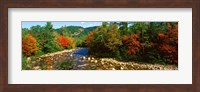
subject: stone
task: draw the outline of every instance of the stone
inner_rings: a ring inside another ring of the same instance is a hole
[[[32,68],[35,70],[39,70],[40,68],[40,66],[37,66]]]
[[[31,61],[31,58],[29,56],[26,61],[27,63]]]
[[[93,62],[93,60],[90,60],[90,62]]]

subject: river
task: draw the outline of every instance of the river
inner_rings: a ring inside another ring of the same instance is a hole
[[[83,61],[81,57],[88,57],[89,55],[87,53],[89,49],[87,48],[82,48],[78,47],[73,53],[73,57],[75,62],[76,62],[77,65],[82,65],[86,63],[84,62]]]

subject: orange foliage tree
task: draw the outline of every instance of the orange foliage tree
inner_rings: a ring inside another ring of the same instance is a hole
[[[30,34],[28,34],[24,37],[22,37],[22,51],[26,56],[30,56],[36,54],[36,53],[38,49],[37,45],[36,44],[36,39]]]
[[[72,37],[69,37],[68,40],[68,48],[75,48],[76,43]]]
[[[61,35],[59,39],[59,43],[62,47],[67,48],[69,44],[69,40],[65,37],[62,35]]]
[[[158,36],[161,43],[159,44],[159,48],[161,52],[165,54],[164,58],[167,59],[169,59],[173,61],[171,62],[178,63],[178,24],[175,24],[173,25],[169,23],[167,23],[168,32],[164,34],[163,33],[159,33]]]
[[[56,43],[63,47],[64,48],[75,48],[76,43],[72,37],[70,37],[68,38],[62,35],[58,36],[57,34],[55,37],[55,39]]]
[[[136,54],[139,50],[141,46],[140,47],[140,42],[137,40],[138,36],[138,34],[132,34],[129,36],[124,36],[122,40],[122,41],[124,45],[127,45],[127,50],[129,51],[126,51],[130,54]]]
[[[94,39],[94,35],[96,32],[95,31],[91,31],[88,36],[85,40],[86,40],[86,46],[90,46],[94,41],[93,37]]]

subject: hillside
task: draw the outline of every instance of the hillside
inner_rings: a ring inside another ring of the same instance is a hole
[[[95,30],[98,26],[96,26],[84,28],[80,26],[65,26],[63,27],[62,27],[58,29],[55,30],[58,32],[58,33],[68,37],[73,37],[74,38],[76,42],[76,46],[82,46],[85,44],[83,43],[85,39],[91,31]]]
[[[96,30],[95,29],[99,26],[96,26],[84,28],[80,26],[66,26],[62,27],[58,29],[55,30],[60,34],[65,33],[69,35],[69,36],[76,37],[78,36],[79,37],[86,35],[88,35],[90,31]]]

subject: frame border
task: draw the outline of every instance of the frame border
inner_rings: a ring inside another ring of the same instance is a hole
[[[74,1],[66,0],[0,0],[0,26],[1,24],[0,31],[0,92],[28,92],[26,91],[33,92],[56,92],[71,91],[75,91],[75,92],[79,91],[84,92],[82,91],[97,92],[101,91],[108,92],[116,92],[114,91],[123,92],[131,92],[135,91],[138,92],[169,92],[200,92],[200,62],[199,64],[200,56],[200,49],[199,45],[200,41],[200,25],[199,27],[200,22],[200,18],[199,14],[200,8],[200,0],[72,0]],[[8,15],[8,8],[192,8],[192,36],[193,34],[192,41],[192,55],[193,53],[192,60],[192,84],[161,84],[163,85],[157,84],[134,84],[130,85],[128,84],[107,84],[109,85],[103,84],[68,84],[64,85],[60,84],[27,84],[29,85],[23,84],[8,84]]]

